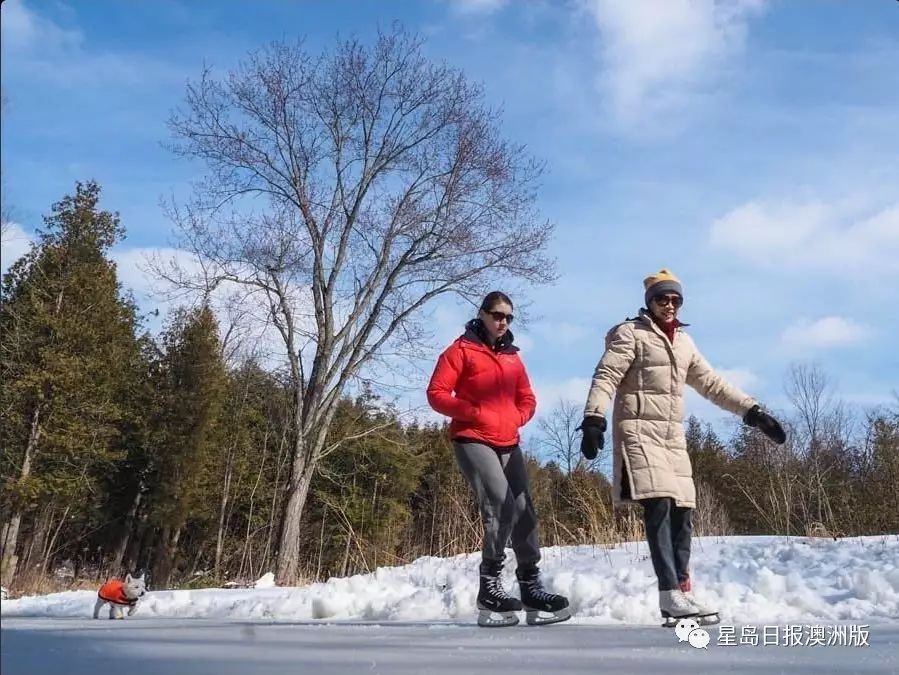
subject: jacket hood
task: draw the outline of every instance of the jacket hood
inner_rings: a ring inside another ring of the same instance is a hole
[[[507,330],[497,341],[495,345],[490,344],[489,336],[483,323],[478,317],[469,321],[465,325],[465,332],[460,338],[473,342],[482,344],[496,353],[515,353],[519,351],[519,348],[513,344],[514,340],[514,336],[511,330]]]

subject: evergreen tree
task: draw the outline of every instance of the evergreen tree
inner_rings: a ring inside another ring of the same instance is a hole
[[[405,442],[403,431],[394,413],[377,409],[377,398],[367,392],[355,400],[343,400],[338,407],[332,431],[332,444],[324,459],[314,485],[314,505],[309,519],[316,523],[310,529],[318,532],[319,551],[315,562],[318,574],[326,571],[339,576],[360,571],[371,571],[380,565],[397,563],[400,559],[399,543],[411,520],[409,496],[418,484],[424,464],[422,458]]]
[[[92,533],[89,548],[100,553],[94,562],[98,564],[105,558],[108,563],[107,576],[120,576],[136,570],[142,535],[146,532],[147,495],[151,487],[150,472],[160,438],[161,431],[158,424],[163,399],[161,383],[161,352],[150,336],[146,334],[139,339],[139,348],[132,363],[125,365],[129,368],[128,386],[121,404],[128,411],[119,440],[122,458],[117,464],[115,471],[109,473],[104,485],[106,499],[103,509],[103,526]]]
[[[27,529],[30,551],[38,551],[44,564],[64,523],[98,508],[98,483],[120,455],[116,441],[126,417],[121,405],[128,369],[122,365],[133,362],[137,348],[135,339],[136,317],[133,301],[122,296],[114,263],[107,258],[109,249],[124,235],[117,214],[97,209],[101,190],[96,182],[77,183],[75,194],[57,202],[31,250],[13,265],[0,286],[0,422],[3,430],[0,469],[4,497],[2,542],[3,576],[14,575],[20,536]]]
[[[222,461],[207,475],[206,495],[218,510],[212,563],[215,576],[228,575],[244,579],[255,579],[271,569],[279,513],[288,475],[288,440],[284,431],[288,425],[291,398],[288,390],[272,375],[250,360],[229,376],[228,395],[223,416],[226,442],[221,446]]]
[[[153,484],[151,512],[151,521],[157,531],[152,557],[154,583],[164,586],[168,584],[175,564],[179,540],[189,518],[210,522],[215,514],[214,505],[205,500],[201,489],[206,473],[216,469],[220,444],[220,415],[225,393],[226,380],[216,317],[207,305],[196,310],[176,312],[163,338],[164,355],[162,359],[160,388],[163,399],[158,425],[158,444],[149,472]]]

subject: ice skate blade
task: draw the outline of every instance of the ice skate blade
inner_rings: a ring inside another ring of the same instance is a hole
[[[538,626],[543,625],[548,625],[566,621],[571,619],[571,614],[570,609],[566,607],[555,612],[545,612],[550,616],[541,616],[541,611],[532,609],[525,608],[526,614],[526,621],[528,625]]]
[[[482,627],[510,627],[519,624],[519,618],[516,612],[492,612],[491,610],[481,609],[478,616],[478,625]]]
[[[681,619],[691,619],[700,624],[700,617],[696,614],[688,614],[680,616],[675,616],[663,611],[662,616],[663,620],[662,627],[670,628],[674,628]]]
[[[714,625],[720,623],[720,617],[718,613],[710,613],[712,614],[698,615],[695,620],[702,626],[707,625]]]

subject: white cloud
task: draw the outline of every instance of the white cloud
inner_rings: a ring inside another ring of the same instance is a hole
[[[18,223],[12,222],[4,223],[0,240],[0,270],[4,273],[8,270],[11,265],[29,250],[32,242],[32,238]]]
[[[600,49],[603,67],[600,77],[601,87],[610,99],[612,111],[619,123],[630,124],[637,118],[648,119],[680,109],[704,85],[712,84],[732,58],[743,50],[749,19],[763,11],[765,0],[590,0],[588,6],[600,34]]]
[[[154,269],[162,269],[173,272],[177,269],[188,275],[199,276],[203,268],[195,256],[186,250],[173,248],[133,247],[112,250],[110,256],[117,266],[118,277],[124,289],[132,292],[142,314],[148,317],[148,328],[153,332],[159,332],[167,315],[174,308],[198,302],[198,293],[183,292],[166,280],[158,277]],[[245,352],[252,351],[263,364],[280,365],[284,350],[280,337],[268,318],[268,303],[260,291],[231,283],[217,285],[208,298],[219,321],[221,331],[241,336]],[[296,307],[303,307],[307,301],[303,294],[302,289],[298,289],[294,302]],[[305,312],[297,312],[298,316],[305,316]],[[300,327],[306,327],[300,317]]]
[[[124,247],[111,250],[109,256],[116,265],[117,276],[125,292],[131,292],[140,312],[146,318],[148,330],[155,333],[160,330],[168,313],[177,307],[191,304],[199,299],[197,295],[181,292],[169,282],[156,276],[151,266],[161,266],[168,270],[172,264],[188,274],[199,274],[202,270],[200,263],[190,252],[181,249],[162,247]],[[263,363],[280,364],[279,359],[284,349],[276,330],[268,321],[268,304],[262,293],[233,283],[225,283],[218,286],[211,294],[210,301],[223,331],[234,325],[234,331],[244,335],[248,350],[253,350]],[[2,245],[2,266],[3,272],[30,247],[31,239],[18,224],[12,223],[3,230]],[[309,306],[309,299],[303,288],[297,288],[294,298],[295,308]],[[297,311],[299,327],[307,331],[313,328],[302,318],[312,312]]]
[[[532,382],[538,404],[538,414],[544,414],[548,412],[558,404],[561,399],[578,405],[585,404],[590,385],[590,378],[569,378],[565,380],[552,382]]]
[[[0,38],[3,59],[15,64],[15,71],[32,79],[71,89],[112,84],[147,87],[158,81],[182,82],[186,73],[170,64],[150,60],[137,54],[98,52],[86,41],[83,31],[77,27],[63,27],[36,9],[47,10],[47,5],[30,6],[20,0],[6,0],[2,6],[2,21],[0,25]]]
[[[716,431],[725,432],[727,424],[732,423],[737,418],[701,396],[696,390],[690,387],[684,387],[684,401],[685,417],[695,416],[703,422],[712,424]],[[733,368],[716,368],[716,372],[728,382],[735,386],[750,396],[757,396],[761,391],[762,380],[752,369],[741,367]]]
[[[760,379],[750,368],[735,368],[731,369],[718,369],[717,371],[722,377],[735,386],[748,393],[753,389],[760,385]]]
[[[194,272],[200,268],[197,262],[186,250],[162,247],[157,248],[151,247],[124,247],[111,250],[109,256],[116,265],[117,276],[124,292],[132,294],[140,312],[145,318],[147,327],[151,333],[159,333],[169,312],[181,305],[192,303],[192,298],[174,294],[174,286],[156,277],[150,269],[151,262],[176,263],[182,269]],[[216,312],[220,322],[225,318],[222,312]]]
[[[570,346],[581,341],[585,338],[594,334],[594,330],[586,326],[563,321],[554,321],[552,322],[542,322],[535,327],[536,332],[544,339],[550,339],[553,344],[560,346]]]
[[[870,333],[869,329],[853,320],[838,316],[827,316],[814,320],[802,319],[786,328],[782,335],[782,341],[787,347],[805,349],[820,349],[853,345],[864,340]]]
[[[455,12],[459,14],[470,15],[479,15],[492,14],[500,10],[507,5],[509,0],[447,0]]]
[[[685,420],[691,416],[695,416],[704,424],[711,424],[714,430],[723,435],[727,435],[727,426],[738,420],[736,416],[720,408],[700,395],[696,390],[686,386],[684,394],[684,410]],[[746,393],[752,395],[752,391]]]
[[[166,284],[159,281],[149,270],[149,264],[151,260],[174,261],[181,267],[195,271],[199,269],[194,257],[188,252],[183,250],[163,247],[159,248],[147,248],[133,247],[113,250],[110,256],[117,266],[118,277],[124,288],[131,291],[140,299],[150,300],[156,295],[170,290]]]
[[[513,334],[515,338],[514,343],[526,355],[533,352],[535,345],[534,341],[528,334],[515,334],[513,330]]]
[[[66,29],[28,9],[21,0],[6,0],[1,9],[0,35],[4,48],[17,53],[32,51],[51,51],[81,46],[84,37],[80,31],[72,29]]]
[[[759,266],[802,271],[813,269],[826,273],[843,274],[849,269],[877,273],[899,273],[899,204],[892,204],[882,208],[868,209],[860,214],[857,206],[839,202],[771,203],[753,201],[738,207],[712,223],[710,231],[710,244],[713,248],[737,255]]]
[[[695,416],[704,423],[710,424],[719,433],[727,435],[727,427],[740,419],[704,398],[693,387],[684,387],[684,417]],[[715,368],[716,372],[727,381],[750,396],[757,397],[762,393],[762,382],[758,375],[748,368]]]
[[[437,353],[441,352],[464,332],[464,324],[476,314],[476,309],[445,300],[434,305],[430,318],[430,328],[432,329]]]

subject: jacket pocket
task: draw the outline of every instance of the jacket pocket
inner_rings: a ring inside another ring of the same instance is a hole
[[[524,412],[517,408],[516,408],[518,423],[517,428],[519,429],[526,424],[528,420],[527,420]]]
[[[476,429],[485,436],[499,442],[514,437],[518,434],[520,414],[515,410],[510,415],[509,411],[496,409],[491,407],[481,408],[481,413],[475,423]]]
[[[513,439],[517,436],[522,425],[521,420],[522,417],[519,411],[516,409],[512,415],[504,416],[502,428],[503,434],[503,438]]]
[[[481,406],[477,403],[465,400],[466,402],[471,408],[471,412],[462,419],[462,421],[472,424],[479,425],[482,415]]]
[[[637,408],[636,417],[641,418],[643,414],[645,406],[643,392],[638,391],[636,394],[636,401]]]

